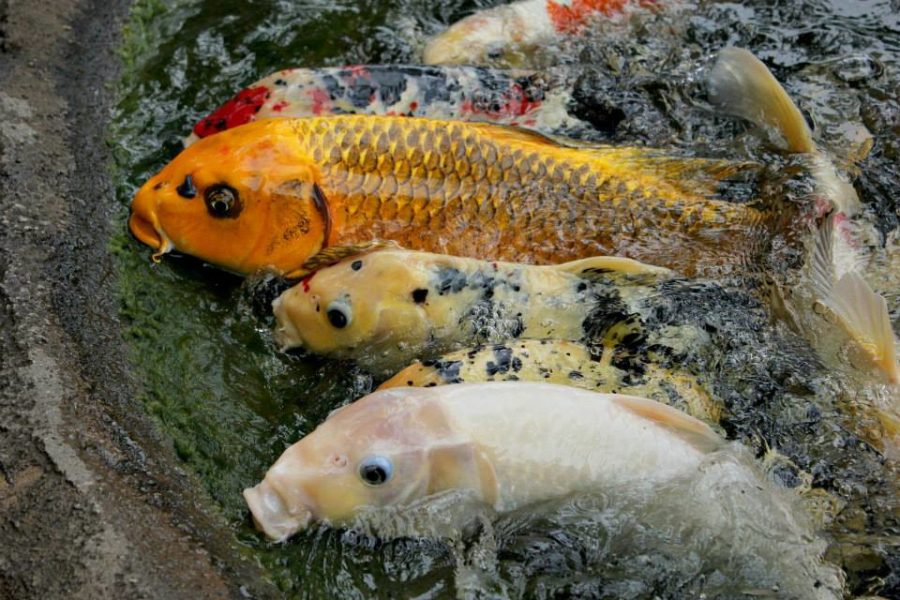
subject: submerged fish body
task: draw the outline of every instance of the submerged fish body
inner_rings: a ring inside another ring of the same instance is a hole
[[[433,360],[417,361],[383,383],[378,389],[415,386],[428,387],[439,385],[496,381],[532,381],[571,386],[603,393],[622,393],[642,397],[669,405],[709,424],[718,423],[722,410],[721,405],[712,398],[695,376],[672,368],[664,368],[651,364],[642,364],[640,369],[629,369],[627,365],[613,359],[616,349],[585,345],[581,343],[561,340],[537,340],[521,339],[514,342],[458,350]]]
[[[189,147],[141,187],[132,204],[131,231],[160,254],[175,249],[244,275],[266,270],[290,276],[303,275],[305,262],[324,249],[369,242],[374,239],[391,240],[414,249],[506,260],[557,262],[590,256],[619,254],[692,273],[721,272],[746,263],[768,245],[773,222],[785,218],[775,211],[719,198],[724,180],[751,169],[746,165],[691,158],[675,158],[640,148],[576,148],[561,145],[532,132],[488,124],[371,116],[335,116],[327,118],[271,119],[255,122],[206,138]]]
[[[517,66],[527,62],[527,58],[541,46],[554,42],[560,35],[573,34],[583,30],[591,18],[614,17],[640,6],[652,7],[658,3],[654,0],[521,0],[513,3],[479,11],[455,23],[446,31],[432,38],[424,48],[423,59],[426,64],[498,64]]]
[[[272,539],[284,539],[316,520],[339,526],[350,522],[363,509],[406,505],[441,492],[464,491],[501,512],[576,491],[607,490],[621,487],[646,488],[696,470],[706,454],[724,447],[724,441],[703,423],[665,405],[636,397],[600,394],[569,387],[530,383],[492,383],[436,387],[381,390],[338,410],[310,434],[284,452],[260,484],[243,492],[258,526]]]
[[[603,337],[626,339],[634,350],[640,327],[640,300],[658,293],[652,283],[673,277],[668,271],[626,259],[599,257],[551,266],[486,261],[397,249],[383,249],[352,257],[325,268],[285,292],[272,304],[277,323],[275,337],[283,348],[300,347],[317,354],[352,359],[376,373],[392,373],[417,358],[429,358],[452,349],[519,339],[556,339],[599,343]]]
[[[358,65],[315,69],[300,68],[278,71],[248,86],[196,124],[184,145],[189,146],[201,138],[254,121],[269,118],[313,117],[346,114],[423,117],[432,119],[478,121],[523,126],[560,135],[569,135],[582,139],[591,137],[593,131],[590,125],[569,114],[567,107],[573,100],[570,86],[565,75],[549,76],[526,70],[507,70],[457,66],[449,67],[402,65]]]

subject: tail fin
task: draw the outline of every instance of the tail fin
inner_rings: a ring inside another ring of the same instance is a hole
[[[801,153],[813,153],[817,150],[809,126],[798,108],[781,85],[762,62],[747,50],[731,47],[721,51],[709,77],[709,86],[711,101],[729,112],[752,122],[771,133],[777,133],[785,142],[789,151]]]
[[[894,336],[885,299],[871,289],[867,282],[855,271],[849,271],[838,277],[835,272],[833,218],[829,218],[825,223],[816,242],[812,264],[813,284],[820,301],[835,314],[841,325],[854,341],[868,354],[872,361],[884,374],[890,383],[900,383],[900,368],[897,361]]]
[[[818,151],[808,124],[799,109],[765,65],[747,50],[731,47],[721,51],[709,77],[709,88],[711,101],[730,113],[750,121],[768,132],[782,139],[789,152],[811,154],[810,168],[818,186],[818,193],[828,199],[838,211],[851,216],[859,206],[858,196],[851,185],[839,177],[830,161]]]

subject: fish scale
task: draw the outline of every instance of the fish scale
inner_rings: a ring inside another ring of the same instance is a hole
[[[306,152],[321,164],[328,201],[344,210],[342,243],[382,236],[389,229],[391,238],[407,246],[467,254],[465,248],[493,236],[464,231],[472,223],[492,224],[502,230],[516,228],[517,235],[500,235],[507,247],[482,247],[483,252],[501,260],[531,255],[538,260],[569,260],[592,252],[617,250],[612,229],[623,227],[636,234],[651,226],[656,234],[670,229],[687,237],[708,225],[735,227],[734,233],[754,232],[767,216],[756,208],[717,200],[712,193],[686,193],[680,188],[703,187],[672,183],[649,171],[624,173],[610,164],[619,157],[640,163],[642,157],[630,149],[601,148],[588,150],[564,147],[531,135],[484,125],[421,120],[347,116],[291,121]],[[723,163],[686,158],[681,168],[703,170]],[[648,258],[637,243],[635,258]],[[434,235],[431,241],[421,238],[425,230]],[[499,132],[509,139],[499,140],[490,134]],[[736,235],[748,246],[753,244],[746,236]],[[409,226],[406,230],[397,230],[395,225]]]

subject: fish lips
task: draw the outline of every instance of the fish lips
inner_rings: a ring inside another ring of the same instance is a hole
[[[172,243],[159,226],[153,209],[152,202],[147,195],[139,192],[132,204],[129,220],[129,228],[133,235],[141,242],[155,250],[154,259],[170,251],[174,247]]]
[[[303,507],[296,507],[289,509],[281,495],[266,480],[254,487],[248,488],[243,491],[243,495],[249,507],[255,527],[275,542],[280,542],[285,540],[295,533],[306,528],[311,521],[313,516],[311,511]]]

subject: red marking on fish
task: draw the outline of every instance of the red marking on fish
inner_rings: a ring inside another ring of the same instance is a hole
[[[274,112],[280,112],[284,110],[288,105],[289,107],[289,103],[285,101],[280,101],[271,107]]]
[[[307,293],[310,291],[310,287],[309,283],[314,276],[316,272],[312,272],[301,280],[304,292]]]
[[[541,101],[529,99],[522,87],[516,83],[503,97],[503,102],[497,110],[487,109],[483,109],[475,104],[470,100],[466,100],[460,105],[460,110],[463,115],[467,114],[479,114],[488,116],[493,119],[503,119],[526,115],[540,106]]]
[[[196,124],[193,131],[197,136],[201,138],[250,122],[265,102],[269,95],[269,90],[265,85],[242,90],[210,115]]]
[[[314,115],[319,116],[324,112],[326,113],[330,113],[330,107],[331,99],[329,94],[326,90],[319,88],[310,89],[309,95],[310,94],[312,101],[312,111]]]
[[[585,24],[590,16],[596,13],[600,13],[609,16],[623,12],[626,5],[631,4],[630,0],[573,0],[568,4],[562,4],[552,0],[547,0],[546,9],[555,30],[559,33],[577,33]],[[637,0],[639,5],[646,7],[655,5],[655,0]]]
[[[415,111],[418,107],[418,103],[416,101],[412,101],[409,106],[409,107],[411,111]]]

